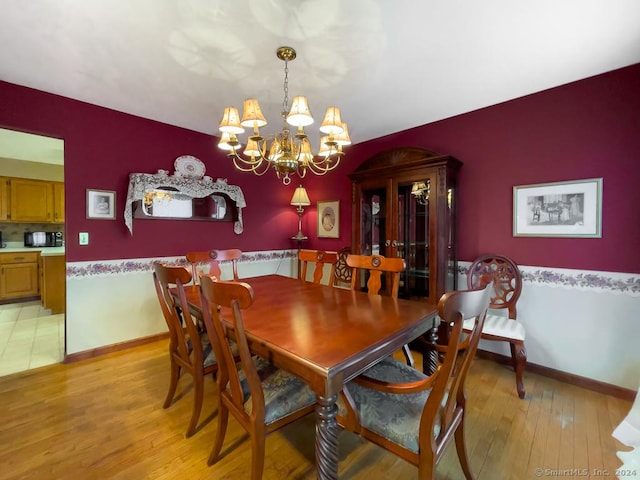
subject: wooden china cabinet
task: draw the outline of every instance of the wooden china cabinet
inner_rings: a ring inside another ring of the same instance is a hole
[[[407,147],[384,151],[363,162],[350,176],[352,183],[352,252],[364,255],[379,254],[388,257],[402,257],[407,267],[400,277],[399,297],[426,301],[436,304],[443,293],[457,289],[456,220],[457,173],[462,163],[453,157],[418,148]],[[425,334],[424,342],[420,338],[410,344],[412,350],[420,351],[423,355],[423,370],[426,374],[436,370],[438,363],[438,353],[429,345],[448,336],[445,325],[436,326],[435,320],[432,329]],[[367,278],[361,277],[356,281],[364,290]],[[385,281],[387,292],[391,289],[391,279],[387,277]]]
[[[397,148],[379,153],[362,163],[350,176],[352,183],[353,252],[365,255],[379,254],[384,256],[405,258],[406,270],[401,274],[399,297],[413,299],[422,299],[436,304],[443,292],[456,289],[457,269],[455,216],[456,178],[462,163],[451,156],[443,155],[419,148]],[[364,279],[360,279],[360,284],[364,285]]]

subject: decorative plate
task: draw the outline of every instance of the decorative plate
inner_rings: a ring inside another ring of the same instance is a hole
[[[175,171],[178,175],[185,177],[201,179],[204,175],[206,170],[205,165],[202,161],[191,155],[184,155],[177,158],[174,163]]]

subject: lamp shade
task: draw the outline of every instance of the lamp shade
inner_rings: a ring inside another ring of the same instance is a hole
[[[297,157],[299,161],[302,165],[306,167],[309,163],[313,161],[313,154],[311,150],[311,144],[307,138],[303,138],[300,143],[298,156]]]
[[[300,186],[295,190],[291,200],[290,204],[296,206],[308,206],[311,204],[307,193],[304,187]]]
[[[351,144],[351,140],[350,138],[347,124],[343,122],[342,125],[343,128],[343,132],[339,133],[334,136],[334,141],[335,141],[337,145],[346,146]]]
[[[324,119],[320,127],[320,131],[329,135],[332,135],[342,133],[343,129],[340,111],[338,107],[328,107],[326,111]]]
[[[308,103],[306,96],[295,96],[292,102],[292,106],[286,119],[287,123],[293,126],[300,127],[311,125],[314,122]]]
[[[239,134],[244,132],[244,128],[240,125],[240,121],[239,114],[237,108],[233,107],[226,107],[223,113],[223,116],[219,125],[219,129],[221,132],[233,134]]]
[[[334,147],[338,144],[329,140],[329,136],[322,136],[320,140],[320,148],[318,152],[318,156],[323,157],[327,157],[337,153],[338,149]]]
[[[261,156],[261,152],[257,142],[255,140],[249,139],[243,153],[252,158]]]
[[[252,128],[257,128],[262,127],[267,125],[267,122],[261,110],[259,103],[257,99],[250,98],[245,100],[243,108],[243,114],[241,124],[243,127]]]
[[[236,136],[231,134],[225,131],[221,136],[217,147],[223,150],[230,151],[241,146],[237,140]]]

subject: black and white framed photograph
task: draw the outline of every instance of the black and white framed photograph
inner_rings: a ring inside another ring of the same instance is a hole
[[[517,186],[513,186],[513,236],[551,237],[600,238],[602,225],[602,178]]]
[[[112,220],[116,218],[115,213],[116,193],[115,191],[88,189],[86,189],[86,217],[89,219],[103,219]]]
[[[317,201],[318,227],[318,237],[333,238],[339,238],[339,201]]]

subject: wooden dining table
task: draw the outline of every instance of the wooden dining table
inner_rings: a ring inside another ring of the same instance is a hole
[[[253,305],[242,313],[250,350],[277,366],[303,379],[313,390],[317,396],[316,417],[316,455],[317,479],[338,479],[338,451],[337,398],[344,384],[368,368],[427,331],[437,312],[436,304],[399,299],[315,284],[292,278],[276,275],[241,279],[253,287],[255,298]],[[186,286],[186,294],[191,312],[196,318],[201,317],[201,304],[198,286]]]

